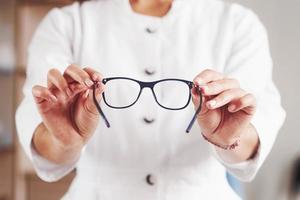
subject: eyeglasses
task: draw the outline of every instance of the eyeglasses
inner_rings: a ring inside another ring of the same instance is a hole
[[[186,130],[186,133],[189,133],[197,117],[201,110],[202,100],[202,94],[197,86],[193,82],[181,79],[172,78],[149,82],[145,82],[126,77],[112,77],[108,78],[104,78],[102,82],[105,86],[105,92],[102,93],[103,99],[106,105],[111,108],[118,109],[124,109],[133,106],[138,100],[144,88],[148,88],[151,89],[154,98],[158,105],[165,109],[172,110],[181,110],[187,107],[191,100],[191,93],[194,86],[200,97],[200,103],[195,113]],[[109,128],[110,124],[107,118],[103,112],[96,98],[95,91],[99,84],[95,83],[93,87],[93,99],[99,113],[104,120],[107,127]]]

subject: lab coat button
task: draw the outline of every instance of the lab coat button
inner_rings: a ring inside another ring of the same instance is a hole
[[[146,182],[150,185],[152,186],[155,185],[156,181],[156,179],[152,174],[148,174],[146,177]]]
[[[156,32],[156,30],[155,29],[147,28],[145,29],[147,33],[151,34]]]
[[[148,75],[152,75],[155,74],[155,70],[151,69],[145,69],[145,73]]]
[[[150,124],[154,122],[156,120],[154,118],[150,118],[144,117],[143,119],[145,123]]]

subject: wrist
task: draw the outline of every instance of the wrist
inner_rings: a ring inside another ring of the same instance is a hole
[[[74,162],[74,160],[77,160],[80,155],[82,149],[84,145],[83,142],[79,142],[72,144],[65,144],[56,138],[47,128],[42,122],[37,128],[35,131],[32,139],[32,143],[33,147],[37,153],[48,160],[53,162],[57,164],[66,164]]]
[[[220,142],[213,141],[212,139],[208,138],[205,134],[201,132],[203,138],[208,142],[216,147],[217,147],[224,150],[232,150],[236,148],[238,145],[239,147],[239,142],[240,142],[239,138],[237,138],[232,142],[228,144],[223,144]]]
[[[253,150],[252,151],[251,150],[247,159],[248,160],[254,158],[258,151],[260,144],[260,140],[257,132],[255,128],[251,123],[249,126],[248,132],[245,135],[244,141],[248,141],[249,148]]]
[[[232,164],[246,161],[254,158],[256,155],[258,151],[260,143],[258,135],[256,131],[256,130],[252,124],[248,124],[250,125],[245,129],[245,131],[240,134],[240,139],[238,147],[230,151],[222,149],[216,146],[215,147],[216,152],[218,152],[218,153],[222,159],[228,163],[232,163]]]

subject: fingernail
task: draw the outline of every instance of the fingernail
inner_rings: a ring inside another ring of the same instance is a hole
[[[98,80],[98,76],[95,74],[93,74],[92,77],[93,80],[96,81]]]
[[[72,96],[72,92],[70,88],[67,88],[66,91],[67,94],[70,98]]]
[[[207,104],[210,108],[212,108],[218,103],[214,100],[210,100],[212,101],[208,101]]]
[[[91,87],[94,83],[89,79],[87,79],[83,82],[89,87]]]
[[[57,98],[53,95],[50,95],[50,98],[52,102],[57,102]]]
[[[228,111],[233,112],[235,110],[236,106],[235,105],[231,105],[228,107]]]
[[[84,95],[84,97],[86,100],[89,94],[89,90],[87,90]]]

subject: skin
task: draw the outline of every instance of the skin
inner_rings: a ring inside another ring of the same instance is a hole
[[[35,149],[41,156],[57,164],[64,164],[71,163],[77,160],[83,147],[93,135],[98,124],[100,117],[93,102],[92,95],[92,86],[94,81],[101,81],[103,77],[100,73],[90,68],[82,68],[71,64],[62,75],[57,69],[51,69],[48,73],[47,81],[48,83],[47,88],[36,84],[32,89],[32,93],[43,121],[35,130],[32,142]],[[194,83],[199,86],[204,96],[203,103],[203,108],[197,119],[202,131],[209,140],[222,145],[231,144],[239,138],[239,146],[233,150],[223,150],[217,147],[216,148],[224,160],[231,163],[235,163],[247,160],[253,156],[257,150],[259,143],[258,135],[255,129],[250,122],[255,112],[256,106],[256,101],[253,95],[246,92],[240,88],[237,80],[227,78],[223,74],[210,70],[206,70],[195,76]],[[142,14],[162,17],[168,12],[172,4],[172,0],[129,0],[134,11]],[[192,94],[193,102],[198,108],[199,100],[199,96],[194,88]],[[104,90],[104,85],[102,84],[96,89],[96,95],[99,101],[101,100],[101,94]]]
[[[47,87],[37,85],[32,88],[32,93],[43,121],[36,129],[33,138],[33,145],[39,154],[51,161],[60,164],[73,162],[79,157],[81,150],[95,131],[100,118],[97,110],[93,102],[91,86],[94,84],[93,81],[102,81],[102,75],[90,68],[86,68],[82,69],[74,65],[70,65],[62,75],[57,69],[52,69],[48,72]],[[100,101],[102,93],[104,89],[104,85],[102,84],[96,89],[96,98]]]
[[[239,139],[239,146],[233,150],[225,150],[215,147],[220,156],[228,163],[238,163],[252,158],[255,154],[259,145],[259,140],[257,132],[253,125],[250,122],[256,110],[256,100],[254,96],[240,88],[239,82],[235,79],[228,78],[221,73],[208,69],[203,71],[195,77],[194,82],[200,89],[203,95],[203,104],[202,109],[197,118],[198,123],[202,130],[202,132],[208,139],[214,143],[222,145],[228,145],[232,144]],[[195,108],[197,108],[199,104],[199,94],[197,93],[195,88],[193,88],[192,95]]]

